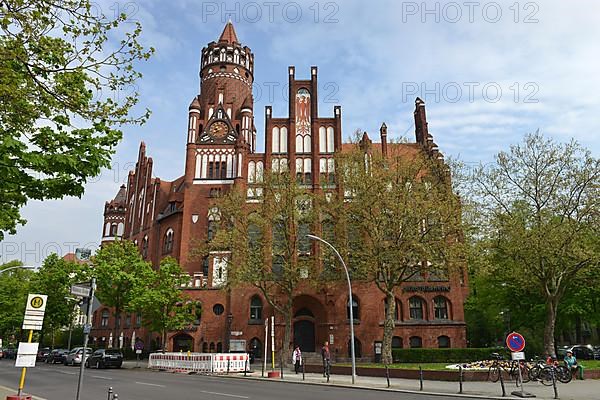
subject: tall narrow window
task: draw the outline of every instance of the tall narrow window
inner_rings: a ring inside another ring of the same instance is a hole
[[[109,311],[105,309],[105,310],[102,311],[101,324],[102,327],[106,327],[108,326],[109,318]]]
[[[445,320],[449,318],[448,306],[448,302],[446,298],[443,296],[438,296],[434,298],[434,309],[435,319],[440,319]]]
[[[259,296],[256,295],[251,298],[250,307],[250,319],[253,320],[261,320],[262,318],[262,301]]]
[[[163,253],[168,253],[172,252],[173,249],[174,233],[173,229],[169,228],[166,233],[165,236],[164,240]]]
[[[148,256],[148,236],[145,236],[142,241],[142,257],[145,258]]]
[[[410,318],[420,320],[424,319],[424,301],[419,297],[414,296],[409,299]]]
[[[360,319],[359,310],[360,312],[359,304],[358,300],[353,296],[351,305],[352,309],[353,319],[356,320]],[[348,301],[347,304],[347,318],[350,319],[350,301]]]

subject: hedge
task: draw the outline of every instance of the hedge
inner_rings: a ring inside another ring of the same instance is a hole
[[[414,348],[409,349],[393,349],[392,352],[393,361],[396,363],[459,363],[486,360],[491,359],[490,355],[495,352],[499,353],[506,358],[508,357],[506,350],[502,348]]]

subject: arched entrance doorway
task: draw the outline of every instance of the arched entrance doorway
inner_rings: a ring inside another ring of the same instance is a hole
[[[326,340],[327,333],[323,328],[326,324],[327,320],[326,313],[323,305],[317,298],[307,295],[300,295],[294,299],[293,330],[292,344],[299,345],[301,350],[308,353],[317,351],[319,342]]]
[[[303,318],[301,319],[296,319],[293,326],[294,334],[294,345],[300,346],[301,351],[308,352],[315,352],[315,328],[314,317],[309,309],[302,309],[296,313],[295,318]]]
[[[173,344],[173,351],[178,352],[183,351],[181,352],[193,351],[194,345],[194,339],[190,335],[183,333],[179,333],[172,338]]]

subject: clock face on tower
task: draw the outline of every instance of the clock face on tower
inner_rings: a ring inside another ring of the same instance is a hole
[[[219,121],[212,124],[209,131],[211,136],[215,137],[216,138],[223,138],[228,132],[228,125],[223,122]]]

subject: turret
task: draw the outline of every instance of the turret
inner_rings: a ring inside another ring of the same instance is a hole
[[[114,199],[105,203],[104,214],[104,219],[102,237],[102,244],[113,241],[122,237],[124,233],[125,225],[125,220],[127,200],[127,190],[125,185],[122,185]]]

